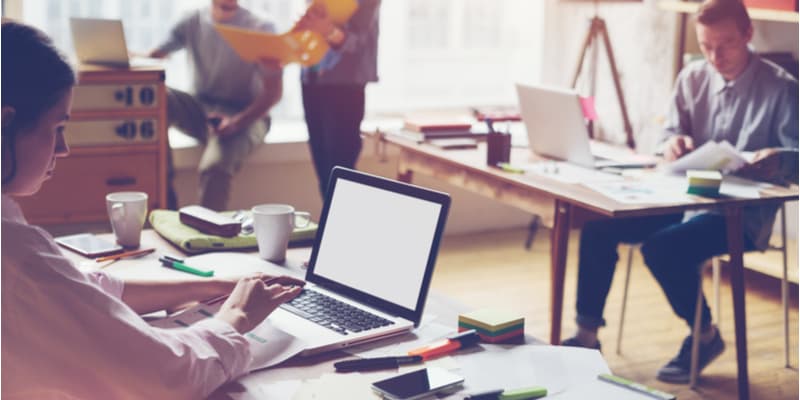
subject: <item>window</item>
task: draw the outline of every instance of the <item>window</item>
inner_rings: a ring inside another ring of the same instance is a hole
[[[542,60],[544,2],[527,0],[383,0],[381,8],[379,63],[380,82],[368,86],[367,113],[391,113],[426,108],[460,107],[516,104],[513,83],[519,81],[534,82],[539,80]],[[150,50],[166,38],[173,23],[183,14],[192,9],[208,6],[210,1],[188,0],[26,0],[23,4],[23,19],[49,33],[60,48],[72,54],[72,44],[68,21],[69,16],[108,18],[122,18],[129,50],[142,52]],[[258,14],[271,17],[279,32],[287,31],[306,8],[306,0],[241,0],[240,4]],[[293,64],[284,72],[284,96],[271,114],[277,119],[299,119],[303,117],[299,81],[299,68]],[[172,56],[167,65],[167,83],[171,86],[186,89],[191,81],[187,75],[185,55],[181,52]]]

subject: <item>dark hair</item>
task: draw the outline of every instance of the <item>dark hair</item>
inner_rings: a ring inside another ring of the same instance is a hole
[[[75,73],[70,65],[48,36],[36,28],[12,21],[3,21],[2,26],[1,44],[0,49],[3,62],[2,69],[2,107],[14,107],[15,112],[10,124],[2,128],[2,143],[4,155],[9,157],[10,171],[3,171],[2,184],[9,183],[16,173],[15,137],[20,130],[33,126],[42,115],[55,105],[76,82]]]
[[[741,33],[745,33],[751,28],[752,24],[746,8],[741,0],[707,0],[700,6],[696,15],[697,22],[706,26],[715,24],[727,19],[733,19]]]

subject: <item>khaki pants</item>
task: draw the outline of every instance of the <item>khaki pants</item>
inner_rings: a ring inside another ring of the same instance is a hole
[[[241,111],[241,109],[217,102],[200,99],[187,93],[170,88],[167,94],[169,125],[199,140],[205,147],[198,167],[199,177],[199,199],[202,206],[219,211],[226,210],[233,175],[238,172],[247,156],[262,143],[269,129],[269,118],[260,119],[245,129],[230,136],[221,138],[211,132],[207,119],[209,114],[214,112],[226,115],[232,115]],[[173,185],[174,169],[170,154],[168,182],[172,206],[177,206]]]

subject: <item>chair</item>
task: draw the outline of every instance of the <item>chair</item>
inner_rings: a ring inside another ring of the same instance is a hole
[[[781,286],[781,294],[783,311],[784,333],[785,367],[790,368],[790,355],[789,350],[790,346],[788,304],[788,271],[786,225],[786,214],[785,203],[780,207],[781,237],[780,246],[770,246],[768,249],[782,251],[783,270]],[[692,348],[692,357],[690,379],[690,387],[694,389],[699,374],[697,370],[699,343],[699,333],[703,292],[702,287],[703,271],[698,276],[700,281],[697,295],[695,319],[692,335],[693,339]],[[639,248],[640,244],[629,244],[628,249],[628,255],[617,339],[616,353],[620,355],[623,329],[626,309],[628,290],[634,251]],[[720,269],[721,261],[720,257],[714,257],[711,262],[714,304],[714,314],[717,319],[717,326],[720,326],[720,297],[719,293]],[[708,268],[706,263],[702,268]]]

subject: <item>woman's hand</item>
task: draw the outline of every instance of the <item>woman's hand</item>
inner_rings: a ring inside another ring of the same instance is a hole
[[[240,333],[247,333],[258,325],[281,304],[294,298],[300,293],[305,282],[291,277],[283,276],[275,278],[262,274],[240,279],[235,287],[215,317],[229,323]]]

